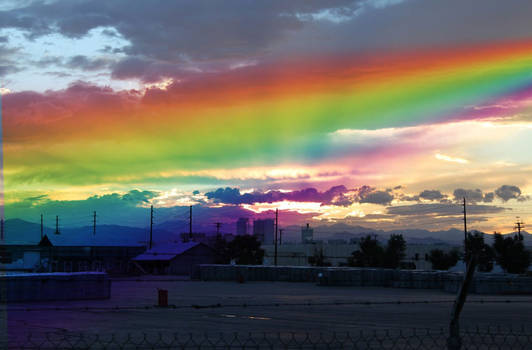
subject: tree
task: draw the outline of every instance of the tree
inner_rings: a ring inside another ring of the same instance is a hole
[[[448,252],[445,252],[439,249],[435,249],[430,251],[429,260],[432,264],[432,268],[436,270],[447,270],[451,267],[455,266],[460,258],[460,254],[458,250],[454,249]]]
[[[493,268],[494,253],[492,248],[484,242],[484,233],[477,231],[469,232],[468,231],[467,238],[465,241],[465,260],[467,263],[470,259],[472,254],[476,255],[477,263],[477,269],[482,272],[490,272]]]
[[[383,265],[384,255],[384,250],[380,244],[375,236],[368,235],[360,239],[359,244],[359,250],[353,252],[351,257],[349,257],[348,262],[348,266],[363,267],[379,267]]]
[[[261,265],[263,261],[264,254],[264,250],[260,248],[261,245],[260,241],[258,241],[256,236],[248,235],[237,235],[228,245],[228,253],[231,259],[235,260],[236,264],[243,265]]]
[[[405,258],[406,242],[401,234],[392,234],[389,239],[384,253],[384,267],[389,268],[399,268],[401,261]]]
[[[308,259],[309,264],[312,266],[317,266],[322,267],[331,266],[331,264],[326,258],[323,252],[323,248],[321,246],[319,250],[315,248],[313,256],[310,256]]]
[[[526,272],[530,264],[530,252],[525,247],[523,241],[523,237],[519,235],[503,237],[500,233],[495,232],[494,237],[493,249],[495,253],[495,260],[507,273],[515,273],[517,274]]]
[[[213,248],[215,251],[215,263],[218,264],[229,264],[229,263],[231,259],[229,252],[228,245],[227,241],[220,235],[217,235],[214,243]]]

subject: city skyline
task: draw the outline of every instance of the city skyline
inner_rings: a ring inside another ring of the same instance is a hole
[[[0,11],[0,51],[0,76],[5,216],[36,222],[41,214],[71,218],[72,226],[96,210],[102,223],[141,225],[151,204],[158,209],[165,220],[177,219],[181,209],[192,204],[203,222],[235,221],[240,217],[270,218],[278,208],[284,225],[345,223],[379,229],[422,228],[435,231],[462,227],[462,200],[466,198],[471,229],[510,232],[518,215],[526,224],[532,208],[532,164],[528,152],[532,147],[532,26],[529,22],[532,5],[510,0],[502,7],[491,1],[473,1],[470,7],[433,1],[368,0],[358,1],[267,3],[236,2],[221,9],[206,3],[184,4],[161,2],[155,6],[137,2],[128,7],[119,1],[103,5],[90,1],[3,2]],[[166,30],[141,29],[136,19],[142,15],[146,23]],[[78,13],[89,14],[82,22]]]

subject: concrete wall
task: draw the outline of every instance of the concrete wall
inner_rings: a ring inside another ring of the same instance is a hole
[[[367,286],[420,289],[441,289],[449,292],[456,293],[463,280],[463,273],[457,273],[441,271],[401,270],[374,268],[318,267],[260,266],[231,265],[199,265],[199,279],[206,281],[238,281],[241,277],[246,281],[272,281],[311,282],[326,286]],[[480,294],[532,294],[532,277],[502,274],[476,273],[470,292]]]
[[[106,273],[88,272],[81,272],[79,273],[45,273],[5,275],[0,277],[0,302],[44,301],[61,300],[105,299],[110,297],[111,282]]]

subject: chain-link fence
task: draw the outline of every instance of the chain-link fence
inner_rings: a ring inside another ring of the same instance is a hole
[[[107,335],[76,333],[41,333],[27,334],[17,339],[10,339],[4,348],[13,349],[173,349],[421,349],[446,349],[448,333],[445,329],[403,329],[401,330],[385,330],[327,333],[220,333],[186,334],[182,333],[130,334],[111,334]],[[468,328],[461,332],[463,349],[532,349],[532,330],[525,327],[513,328],[489,327],[487,328]]]

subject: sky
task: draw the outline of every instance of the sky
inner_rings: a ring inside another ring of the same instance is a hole
[[[89,225],[96,210],[99,222],[143,227],[149,223],[149,206],[154,205],[158,221],[186,219],[188,205],[193,205],[204,223],[220,221],[231,224],[239,217],[269,217],[277,207],[281,213],[281,225],[344,223],[378,229],[412,229],[442,230],[462,227],[462,200],[466,197],[470,227],[487,232],[511,232],[517,217],[526,223],[532,208],[532,47],[532,3],[518,0],[459,0],[251,1],[124,1],[68,0],[18,1],[3,0],[0,4],[0,80],[5,218],[38,222],[42,213],[50,226],[59,215],[64,226]]]

